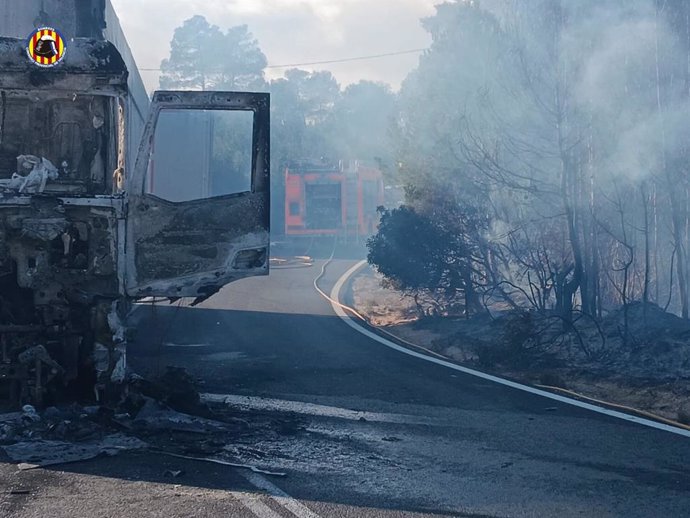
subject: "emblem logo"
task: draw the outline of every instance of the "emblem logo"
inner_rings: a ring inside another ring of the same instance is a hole
[[[42,27],[34,31],[29,38],[27,44],[27,53],[30,59],[37,65],[43,67],[52,67],[61,62],[65,55],[66,49],[65,41],[60,33],[55,29],[48,27]]]

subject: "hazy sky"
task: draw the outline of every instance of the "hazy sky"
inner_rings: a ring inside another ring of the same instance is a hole
[[[140,68],[157,68],[169,52],[169,45],[174,29],[196,13],[205,16],[209,22],[224,28],[245,23],[257,39],[271,66],[278,65],[329,60],[387,53],[426,47],[431,41],[418,20],[435,12],[433,6],[442,0],[112,0]],[[416,66],[419,55],[414,54],[346,63],[301,68],[330,70],[343,85],[365,79],[384,81],[397,88],[408,72]],[[141,72],[148,89],[152,90],[158,87],[158,72]],[[282,76],[282,69],[269,69],[268,77]]]

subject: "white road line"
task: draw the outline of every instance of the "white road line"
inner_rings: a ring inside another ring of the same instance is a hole
[[[232,496],[259,518],[283,518],[276,512],[261,501],[259,495],[255,495],[241,492],[231,492]]]
[[[276,502],[299,518],[321,518],[320,516],[273,484],[264,477],[258,474],[249,472],[251,473],[241,473],[248,481],[256,487],[264,491]]]
[[[210,344],[205,343],[191,344],[180,344],[169,342],[171,343],[164,343],[163,346],[166,347],[172,347],[191,348],[195,348],[210,347]]]
[[[518,383],[471,369],[408,349],[382,337],[357,324],[340,306],[331,301],[331,305],[334,311],[346,324],[360,333],[388,347],[404,354],[486,380],[556,401],[616,418],[683,436],[690,437],[690,431],[621,412],[605,408],[589,403],[570,398]],[[340,301],[340,292],[343,286],[352,275],[366,264],[364,260],[357,263],[338,279],[331,292],[330,297],[335,301]]]

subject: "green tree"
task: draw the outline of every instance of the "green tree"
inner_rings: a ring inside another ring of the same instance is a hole
[[[324,123],[331,115],[333,109],[341,94],[340,86],[334,76],[329,71],[320,71],[310,72],[299,69],[290,69],[285,72],[285,78],[294,87],[300,101],[307,125],[312,126],[317,126]]]
[[[197,15],[186,21],[175,30],[170,49],[170,57],[162,60],[160,86],[164,89],[231,90],[246,90],[265,88],[264,71],[267,61],[257,42],[249,31],[246,25],[232,27],[224,32],[217,26],[209,24],[205,17]]]
[[[340,86],[330,72],[312,72],[296,69],[286,71],[285,78],[276,80],[271,83],[274,138],[276,155],[283,163],[290,160],[327,158],[333,160],[340,158],[331,129],[331,122],[334,107],[340,97]]]
[[[363,81],[347,86],[333,108],[333,115],[329,121],[330,129],[336,150],[341,158],[359,159],[377,165],[385,170],[390,170],[393,163],[393,151],[390,128],[394,120],[396,108],[396,96],[387,84]]]
[[[388,284],[413,298],[421,315],[427,313],[426,306],[430,306],[435,314],[445,314],[462,299],[466,316],[481,311],[480,292],[487,285],[486,250],[482,235],[488,223],[483,213],[469,206],[461,206],[446,196],[446,203],[439,203],[437,213],[422,214],[408,204],[392,210],[380,208],[381,218],[378,232],[368,240],[368,261],[381,273]],[[439,218],[438,213],[442,213],[451,218]]]
[[[306,126],[306,119],[305,110],[296,84],[286,79],[282,78],[272,81],[269,88],[271,95],[272,134],[272,157],[276,159],[278,163],[283,164],[291,159],[303,157],[305,152],[304,145]]]

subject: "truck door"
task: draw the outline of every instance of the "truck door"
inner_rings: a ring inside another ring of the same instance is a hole
[[[245,277],[268,274],[270,204],[269,181],[269,94],[221,92],[155,92],[133,174],[129,177],[124,264],[126,294],[130,296],[208,297],[229,282]]]

